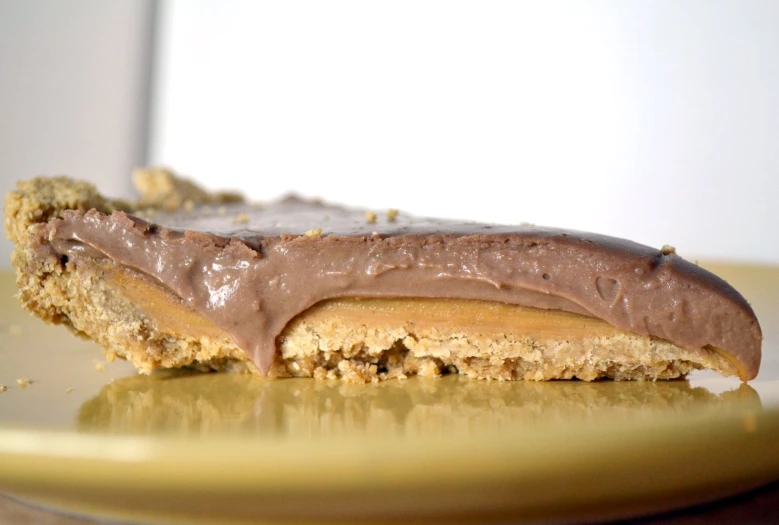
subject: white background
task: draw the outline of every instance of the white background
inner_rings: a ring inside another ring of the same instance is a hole
[[[255,198],[269,198],[291,190],[378,209],[392,206],[417,213],[512,223],[523,221],[598,231],[632,238],[657,247],[668,242],[690,257],[779,261],[779,244],[776,240],[779,155],[779,1],[696,0],[674,1],[357,1],[213,2],[185,0],[166,2],[161,21],[163,32],[152,159],[198,177],[210,186],[245,188]]]
[[[771,0],[474,1],[300,2],[169,0],[160,2],[157,57],[151,61],[152,0],[0,1],[0,190],[7,191],[15,180],[39,174],[66,173],[96,181],[108,194],[129,194],[129,169],[149,161],[166,163],[215,187],[244,187],[253,197],[267,199],[291,190],[378,209],[396,207],[417,213],[512,223],[523,221],[606,232],[658,246],[669,242],[690,258],[779,262],[779,205],[779,2]],[[153,62],[155,91],[149,156],[146,87]],[[8,243],[0,244],[1,265],[7,266]]]

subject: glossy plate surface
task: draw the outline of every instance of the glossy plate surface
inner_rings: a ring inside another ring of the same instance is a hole
[[[99,346],[72,336],[64,328],[47,326],[23,312],[12,297],[15,289],[11,272],[0,273],[0,384],[8,387],[0,396],[0,491],[28,501],[83,514],[152,523],[235,523],[284,520],[393,522],[410,517],[462,521],[493,519],[517,521],[600,519],[649,513],[714,499],[779,479],[779,274],[779,268],[709,266],[740,290],[754,306],[764,331],[764,356],[760,376],[749,384],[708,373],[695,373],[685,381],[508,383],[475,381],[459,378],[397,380],[375,385],[353,385],[305,380],[265,381],[245,375],[165,373],[150,377],[138,376],[126,362],[105,363]]]

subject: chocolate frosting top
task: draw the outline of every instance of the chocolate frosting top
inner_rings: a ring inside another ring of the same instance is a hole
[[[754,379],[759,367],[762,336],[755,314],[742,296],[722,279],[676,255],[625,240],[597,234],[532,226],[504,226],[378,214],[294,198],[263,206],[237,204],[218,208],[205,206],[186,212],[156,214],[151,222],[118,211],[109,216],[94,210],[84,213],[69,211],[47,226],[49,238],[83,243],[112,259],[158,279],[194,309],[228,332],[265,374],[276,356],[275,339],[291,319],[321,300],[338,297],[437,297],[490,300],[548,309],[560,309],[603,319],[621,330],[665,339],[687,348],[719,347],[735,358],[744,370],[743,379]]]

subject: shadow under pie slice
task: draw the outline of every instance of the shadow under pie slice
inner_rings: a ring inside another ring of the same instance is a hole
[[[179,367],[249,370],[269,378],[307,376],[362,382],[453,372],[484,379],[672,379],[703,368],[749,380],[758,374],[762,336],[757,319],[745,299],[725,281],[672,253],[604,235],[532,226],[504,226],[417,218],[393,211],[380,214],[294,198],[263,205],[247,205],[234,194],[210,194],[163,171],[150,169],[137,178],[155,191],[135,204],[106,200],[91,185],[63,177],[32,179],[6,197],[6,231],[16,245],[12,260],[17,269],[21,303],[45,321],[61,323],[101,344],[112,354],[130,360],[140,371]],[[187,196],[174,196],[184,187]]]

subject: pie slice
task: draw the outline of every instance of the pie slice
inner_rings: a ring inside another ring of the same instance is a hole
[[[366,382],[418,374],[432,376],[450,372],[483,379],[667,379],[681,377],[695,369],[711,369],[749,381],[757,375],[761,357],[761,329],[747,300],[723,280],[676,255],[672,249],[659,250],[609,236],[532,226],[501,226],[410,217],[392,210],[380,214],[291,197],[268,205],[248,205],[235,194],[211,194],[163,169],[137,171],[135,179],[144,196],[135,204],[103,198],[92,185],[64,177],[38,178],[21,183],[6,198],[5,230],[16,246],[13,254],[22,305],[47,322],[59,323],[102,344],[110,355],[130,360],[141,372],[174,367],[250,371],[268,378],[299,376]]]

